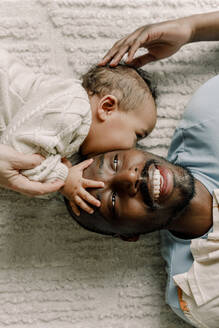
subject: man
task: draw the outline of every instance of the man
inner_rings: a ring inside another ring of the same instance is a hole
[[[168,161],[141,149],[111,152],[94,157],[94,162],[84,172],[85,177],[104,181],[104,188],[90,191],[101,201],[101,208],[92,215],[82,215],[74,219],[86,229],[100,233],[112,235],[119,235],[124,239],[136,238],[141,234],[161,229],[162,243],[162,252],[167,264],[167,270],[169,276],[167,290],[167,302],[180,317],[188,321],[185,304],[185,300],[192,306],[188,297],[192,296],[201,306],[202,312],[199,316],[203,319],[203,313],[207,312],[206,319],[209,325],[197,325],[197,327],[217,327],[219,318],[211,309],[205,309],[207,305],[217,301],[219,307],[219,292],[215,289],[208,288],[209,284],[219,278],[219,236],[217,242],[214,246],[214,261],[209,263],[205,260],[204,269],[211,265],[206,279],[206,274],[201,267],[194,271],[194,265],[202,266],[195,260],[203,255],[201,250],[195,248],[190,251],[191,239],[198,240],[206,239],[205,242],[209,243],[208,236],[212,237],[212,227],[213,221],[212,208],[212,199],[213,191],[219,187],[219,146],[218,139],[219,113],[218,109],[219,99],[218,87],[219,83],[219,76],[216,76],[203,85],[193,96],[175,133],[169,150]],[[199,288],[206,291],[205,297],[207,301],[199,301],[199,296],[195,297],[191,291],[192,287],[197,294]],[[178,275],[186,272],[192,267],[193,272],[193,286],[188,283],[187,276]],[[219,228],[219,224],[214,224],[213,229]],[[196,325],[196,320],[190,318],[191,322]],[[209,316],[214,322],[210,324]],[[212,257],[209,252],[207,259]],[[179,287],[173,281],[173,276]],[[214,220],[219,220],[215,216]],[[214,311],[217,306],[213,306]]]
[[[93,216],[83,215],[75,218],[78,223],[92,231],[113,235],[118,235],[124,239],[137,240],[139,234],[161,229],[162,255],[166,261],[168,277],[166,300],[176,314],[183,319],[196,327],[205,327],[217,328],[219,320],[219,291],[217,287],[219,279],[219,191],[219,152],[218,133],[219,113],[218,109],[219,99],[218,91],[219,81],[219,75],[209,81],[198,90],[190,102],[183,118],[174,135],[168,154],[169,163],[163,159],[142,150],[136,150],[113,152],[97,156],[92,164],[83,175],[104,181],[104,189],[91,191],[95,196],[101,200],[101,207]],[[213,41],[219,39],[219,12],[187,17],[167,22],[143,26],[117,42],[108,52],[99,65],[117,65],[126,52],[128,54],[127,63],[139,67],[149,62],[167,57],[173,54],[186,43],[200,41]],[[134,58],[134,54],[141,46],[149,51],[144,55]],[[72,214],[71,207],[67,203],[69,210]]]

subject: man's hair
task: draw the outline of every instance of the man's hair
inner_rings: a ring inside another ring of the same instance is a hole
[[[155,100],[155,95],[156,91],[151,81],[150,75],[141,69],[136,69],[127,65],[120,64],[115,67],[105,66],[92,66],[86,74],[82,75],[82,85],[91,96],[95,94],[101,97],[108,94],[111,94],[117,97],[118,101],[119,108],[122,110],[127,111],[137,108],[148,96],[152,96]]]
[[[84,216],[83,217],[88,219],[89,224],[88,224],[84,222],[82,223],[74,213],[70,204],[69,200],[64,197],[64,200],[69,213],[73,219],[77,222],[78,225],[87,230],[91,232],[97,233],[103,235],[114,236],[115,234],[115,233],[108,231],[100,229],[99,229],[94,225],[96,224],[92,224],[92,219],[91,221],[92,216],[98,217],[98,216],[102,219],[104,219],[103,215],[100,212],[98,208],[92,208],[94,209],[94,213],[92,215],[80,209],[81,213],[80,216]]]

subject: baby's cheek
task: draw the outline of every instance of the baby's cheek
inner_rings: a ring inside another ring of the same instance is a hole
[[[131,136],[127,134],[126,136],[125,132],[123,133],[121,133],[118,137],[116,141],[115,139],[113,146],[114,148],[110,150],[126,150],[131,148],[135,146],[136,140],[137,139],[132,136]]]

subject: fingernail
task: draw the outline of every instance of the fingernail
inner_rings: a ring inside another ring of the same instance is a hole
[[[100,201],[97,201],[96,203],[96,207],[97,205],[98,207],[101,205]]]
[[[93,214],[94,212],[94,210],[90,210],[89,213],[89,214]]]

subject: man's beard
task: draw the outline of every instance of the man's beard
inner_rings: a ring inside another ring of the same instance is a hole
[[[181,165],[175,165],[182,171],[182,175],[176,176],[174,174],[174,187],[178,189],[180,196],[181,201],[179,202],[178,203],[174,209],[173,215],[168,219],[167,225],[168,225],[175,220],[178,216],[182,214],[189,204],[195,195],[195,183],[194,178],[190,170],[187,168]]]

